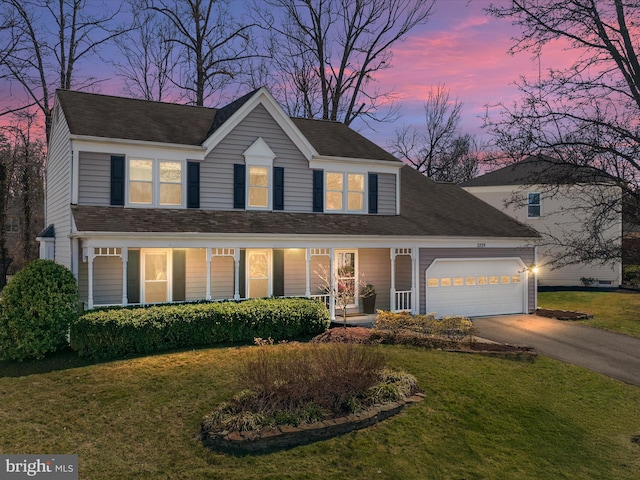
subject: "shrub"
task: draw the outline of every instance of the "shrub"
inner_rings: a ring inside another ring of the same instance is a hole
[[[256,337],[265,338],[271,337],[275,341],[320,333],[329,327],[329,316],[325,305],[312,300],[299,298],[284,299],[255,299],[238,302],[180,304],[90,311],[83,315],[72,325],[71,334],[72,347],[81,355],[98,359],[121,358],[130,355],[145,354],[181,348],[210,346],[221,343],[252,342]]]
[[[333,344],[321,346],[303,346],[289,345],[283,348],[261,347],[256,357],[248,359],[238,372],[238,383],[246,389],[230,401],[220,405],[203,420],[203,431],[218,430],[257,430],[278,425],[297,425],[358,412],[376,403],[383,403],[406,399],[418,391],[416,379],[412,376],[404,373],[391,371],[384,367],[385,359],[376,348],[356,345]]]
[[[31,358],[43,358],[46,353],[55,351],[67,344],[67,335],[70,326],[77,316],[78,296],[77,283],[72,273],[66,268],[49,260],[35,260],[19,271],[3,290],[0,299],[0,357],[9,360],[23,360]]]
[[[389,330],[397,333],[403,330],[407,330],[428,335],[439,336],[455,341],[459,341],[469,336],[473,333],[473,324],[468,318],[460,316],[451,316],[437,319],[434,314],[420,315],[412,315],[408,312],[400,312],[396,313],[388,311],[381,311],[379,310],[375,321],[374,328],[382,330]]]
[[[623,267],[623,283],[630,285],[635,287],[640,286],[640,265],[629,265]]]

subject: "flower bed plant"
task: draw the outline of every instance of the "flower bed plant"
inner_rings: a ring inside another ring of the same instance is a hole
[[[244,389],[231,400],[220,405],[202,421],[201,437],[206,443],[220,436],[228,437],[230,432],[256,432],[269,428],[288,426],[294,427],[361,413],[375,405],[406,401],[418,391],[416,379],[409,374],[393,371],[385,367],[385,359],[379,351],[372,347],[341,344],[307,346],[295,345],[280,346],[277,351],[271,347],[261,347],[256,357],[249,359],[238,372],[238,382]]]
[[[413,315],[408,312],[394,312],[378,310],[374,328],[380,330],[399,332],[405,330],[422,334],[440,337],[455,341],[460,341],[473,335],[473,325],[470,319],[460,316],[450,316],[440,319],[436,318],[434,314],[418,315]]]

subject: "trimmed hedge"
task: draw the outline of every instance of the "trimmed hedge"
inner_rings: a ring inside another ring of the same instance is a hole
[[[320,333],[328,328],[330,321],[326,307],[318,301],[300,298],[282,299],[254,299],[238,302],[183,304],[91,311],[84,314],[71,327],[71,345],[82,356],[98,359],[121,358],[127,356],[153,353],[182,348],[210,346],[221,343],[251,342],[257,337],[279,340]]]

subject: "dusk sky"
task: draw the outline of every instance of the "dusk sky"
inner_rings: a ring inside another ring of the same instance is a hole
[[[490,17],[483,10],[488,4],[508,0],[438,0],[433,15],[427,24],[413,30],[404,42],[395,43],[393,50],[392,68],[377,73],[376,78],[381,91],[394,91],[401,116],[395,123],[373,124],[374,132],[361,122],[356,121],[351,126],[385,148],[395,136],[395,130],[405,126],[419,126],[424,124],[423,105],[429,90],[441,83],[450,90],[450,97],[463,103],[461,133],[470,133],[486,139],[481,127],[486,105],[501,102],[510,104],[520,96],[512,83],[521,75],[538,77],[538,62],[528,53],[511,56],[507,52],[519,30],[507,20],[501,20]],[[113,75],[113,69],[103,65],[95,66],[84,64],[78,67],[79,74],[90,72],[105,80],[97,89],[104,94],[124,95],[121,81]],[[562,66],[558,62],[567,63],[567,53],[556,46],[548,45],[543,52],[541,63],[543,71],[552,66]],[[1,91],[6,96],[20,95],[20,89],[11,89],[5,84]],[[247,3],[241,0],[234,0],[235,5],[244,9]],[[105,0],[112,3],[119,0]]]
[[[481,137],[485,135],[480,128],[487,104],[503,103],[510,104],[519,98],[519,93],[513,83],[522,75],[538,78],[538,63],[529,52],[511,56],[507,51],[513,45],[512,37],[517,36],[519,29],[506,20],[489,17],[482,8],[502,0],[441,0],[436,5],[436,11],[429,23],[415,30],[405,42],[398,44],[394,50],[393,68],[382,73],[379,77],[381,83],[392,88],[397,94],[403,117],[393,125],[390,133],[386,127],[379,127],[378,135],[388,138],[394,138],[393,132],[404,125],[422,125],[424,120],[423,105],[429,90],[439,84],[444,84],[450,91],[451,99],[458,98],[464,105],[462,109],[462,133],[470,133]],[[547,45],[543,51],[541,62],[542,72],[553,66],[557,67],[568,64],[567,52],[555,45]],[[376,139],[376,133],[362,130],[370,139]]]

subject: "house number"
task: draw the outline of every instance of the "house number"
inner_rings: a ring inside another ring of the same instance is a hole
[[[477,248],[483,248],[487,245],[484,243],[477,243]]]

